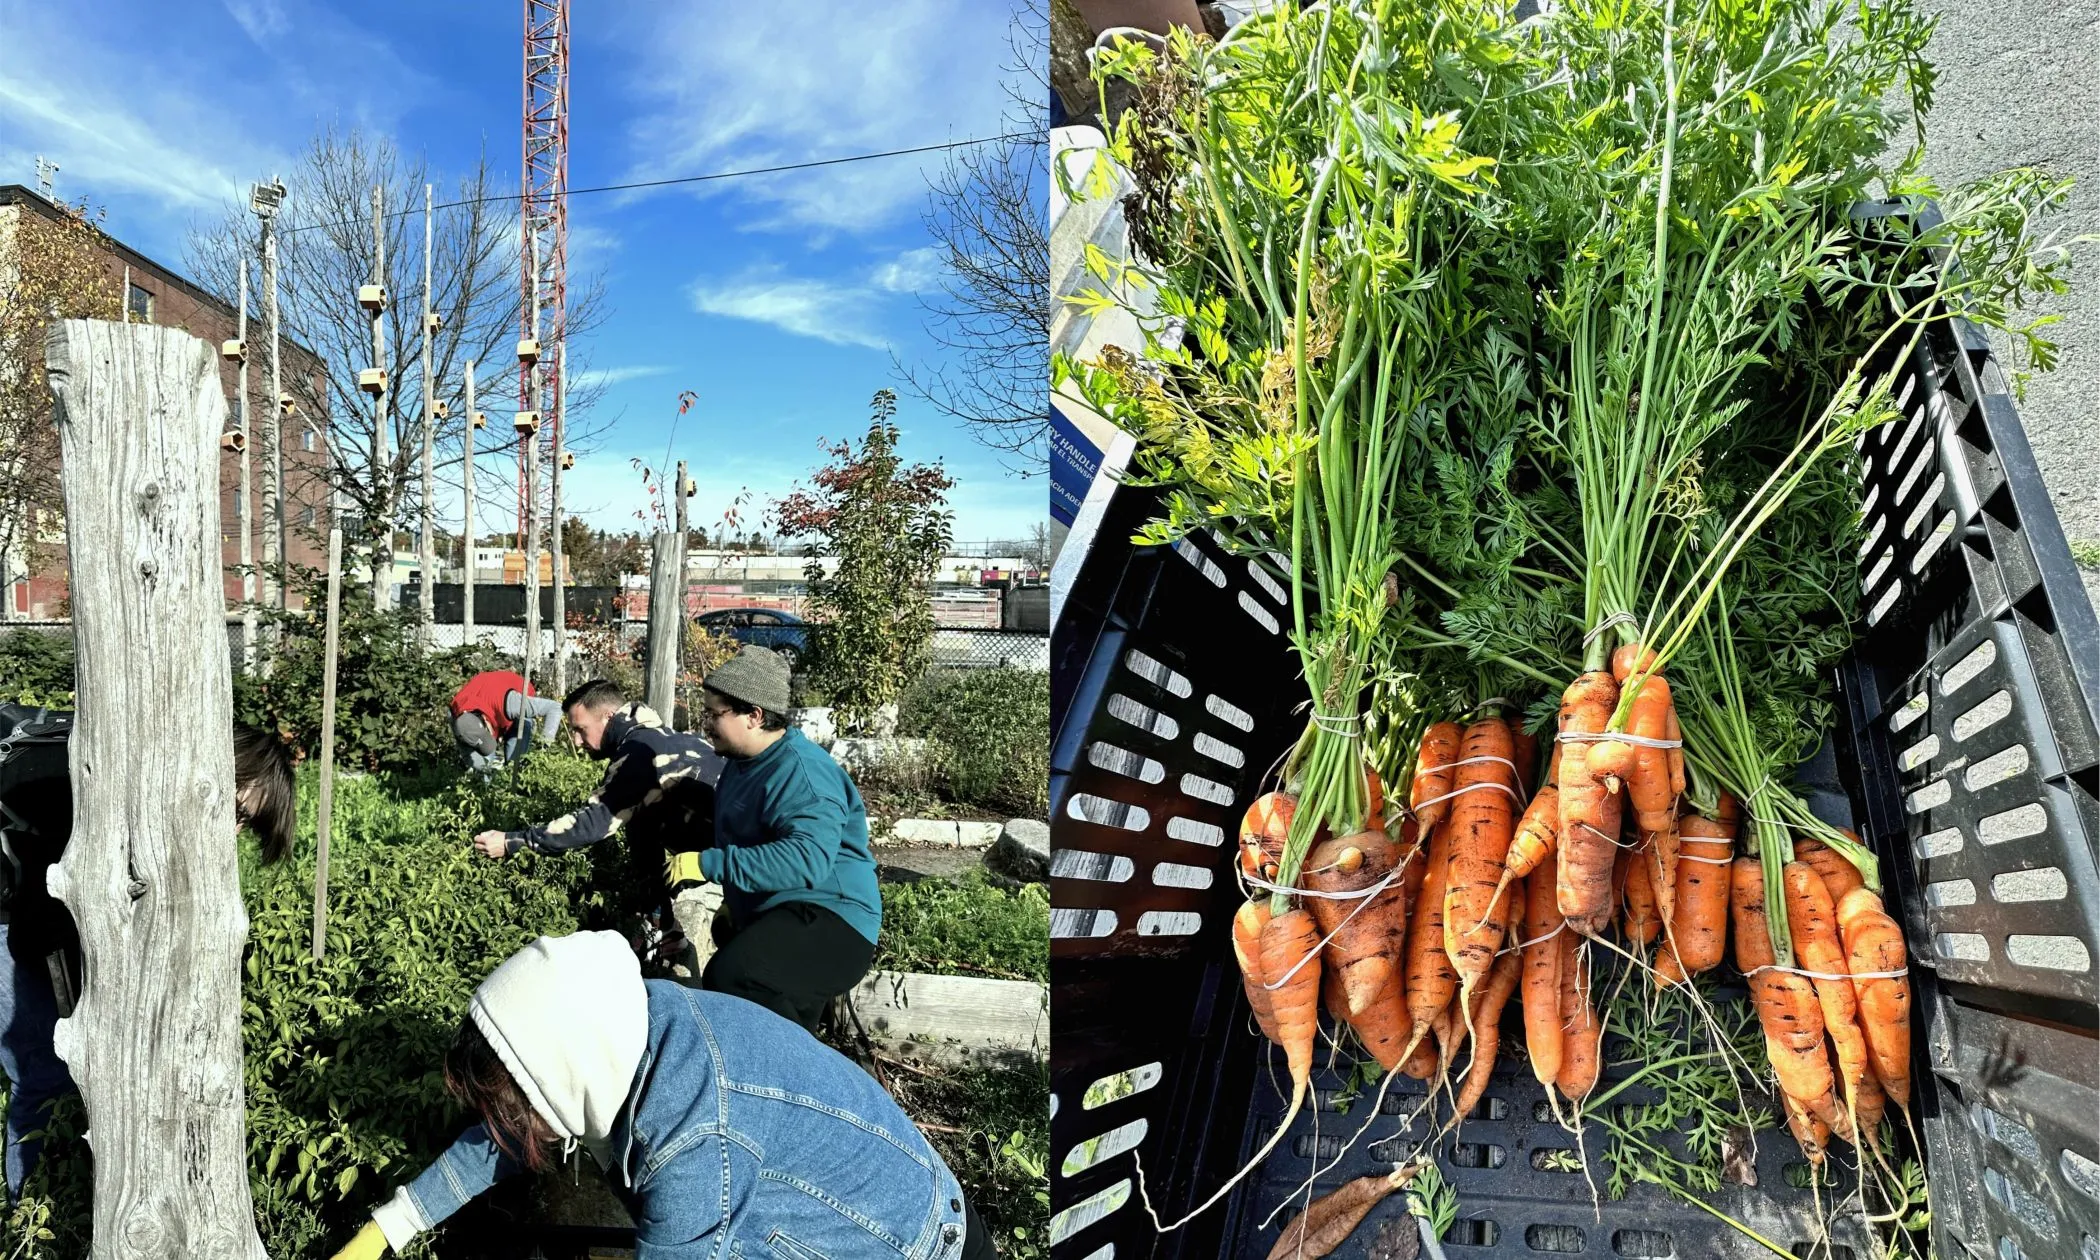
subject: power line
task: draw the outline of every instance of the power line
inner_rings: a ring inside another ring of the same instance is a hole
[[[902,156],[949,150],[983,144],[1036,137],[1035,132],[1017,132],[953,142],[772,166],[664,179],[568,189],[568,196],[708,182],[796,171]],[[522,201],[522,193],[437,203],[432,210],[484,204]],[[365,220],[306,225],[281,231],[280,235],[337,227],[361,227]],[[417,211],[410,210],[387,214],[385,218],[412,217]]]

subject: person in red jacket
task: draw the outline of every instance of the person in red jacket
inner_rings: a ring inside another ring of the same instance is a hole
[[[453,733],[463,759],[470,770],[486,773],[501,761],[513,759],[531,746],[535,733],[542,744],[552,741],[561,718],[557,702],[538,696],[524,677],[515,672],[489,671],[475,675],[452,697]]]

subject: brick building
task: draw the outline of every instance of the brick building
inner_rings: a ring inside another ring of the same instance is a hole
[[[294,396],[294,414],[279,416],[285,475],[285,520],[289,560],[298,564],[324,568],[328,502],[323,432],[327,392],[326,365],[312,350],[286,337],[279,354],[285,392]],[[216,347],[236,338],[238,311],[185,277],[113,238],[106,238],[103,263],[123,295],[129,320],[185,329]],[[0,618],[54,619],[64,615],[67,571],[62,521],[39,522],[43,542],[35,572],[26,574],[19,556],[0,556]],[[268,352],[260,311],[250,310],[248,345],[251,484],[254,494],[252,554],[258,565],[263,558],[262,439],[264,409],[277,405],[269,390]],[[225,596],[230,610],[241,600],[239,454],[222,447],[220,462],[221,542],[226,569]],[[0,185],[0,266],[5,266],[19,216],[36,215],[55,220],[65,213],[34,190],[18,185]],[[226,429],[238,428],[238,363],[221,357],[221,374],[227,401]]]

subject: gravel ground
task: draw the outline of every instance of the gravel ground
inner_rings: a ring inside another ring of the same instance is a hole
[[[2078,181],[2060,225],[2068,232],[2100,232],[2100,110],[2094,109],[2093,84],[2100,81],[2100,0],[2001,0],[1958,4],[1927,1],[1941,18],[1929,55],[1940,73],[1935,106],[1927,121],[1928,172],[1947,185],[2009,166],[2035,164]],[[2033,379],[2020,413],[2065,531],[2073,544],[2100,545],[2100,249],[2086,247],[2068,293],[2040,309],[2062,317],[2053,332],[2062,349],[2059,368]],[[2088,569],[2083,574],[2089,595],[2100,603],[2100,574]]]

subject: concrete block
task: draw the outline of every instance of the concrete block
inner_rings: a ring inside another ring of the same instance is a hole
[[[1007,822],[984,859],[987,868],[1010,877],[1027,881],[1043,881],[1048,879],[1050,862],[1048,824],[1039,820],[1015,819]]]

